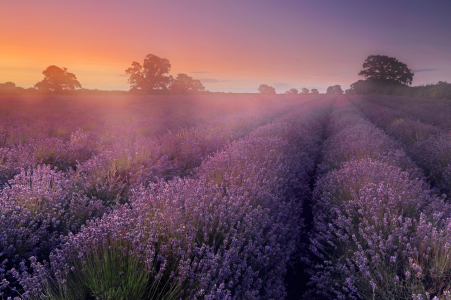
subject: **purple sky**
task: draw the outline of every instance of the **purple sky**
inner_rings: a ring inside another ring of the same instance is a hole
[[[415,72],[413,86],[451,80],[451,0],[414,1],[315,0],[309,1],[267,0],[231,0],[225,1],[203,0],[172,0],[160,1],[138,0],[93,1],[18,0],[14,1],[0,1],[0,82],[13,81],[19,86],[30,87],[43,78],[42,71],[49,65],[65,67],[76,75],[83,87],[90,88],[127,90],[129,86],[124,70],[134,61],[142,62],[146,54],[152,54],[169,59],[172,65],[171,74],[184,73],[201,80],[209,91],[256,92],[261,83],[272,85],[279,94],[291,88],[316,88],[323,92],[330,85],[340,84],[344,90],[360,78],[357,74],[367,56],[375,54],[394,56]]]

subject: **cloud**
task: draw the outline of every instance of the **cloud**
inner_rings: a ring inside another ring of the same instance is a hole
[[[276,82],[278,83],[274,83],[274,86],[277,88],[282,88],[291,87],[292,85],[288,83],[280,82]]]
[[[425,72],[436,71],[441,69],[416,69],[411,71],[415,72],[413,73]]]
[[[192,71],[189,73],[210,73],[212,72],[204,71]]]
[[[127,77],[129,75],[123,74],[119,74],[120,77]]]
[[[326,72],[328,73],[324,73],[314,74],[315,77],[319,77],[323,78],[321,77],[334,76],[342,76],[338,73],[334,72]],[[308,76],[307,78],[309,78]]]
[[[198,80],[202,81],[200,82],[209,83],[214,83],[227,82],[231,80],[224,80],[212,78],[203,78]]]

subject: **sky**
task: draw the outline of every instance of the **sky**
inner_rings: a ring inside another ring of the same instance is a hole
[[[127,90],[131,87],[125,72],[134,60],[142,64],[145,56],[151,54],[168,59],[171,64],[171,76],[182,72],[201,81],[207,90],[229,92],[256,92],[261,83],[275,87],[278,94],[290,89],[315,88],[323,92],[331,85],[341,85],[344,91],[354,82],[362,78],[357,75],[368,55],[389,55],[406,64],[414,73],[413,86],[446,81],[451,82],[451,0],[445,0],[265,0],[85,0],[70,1],[60,0],[0,0],[0,83],[9,81],[26,88],[43,79],[42,71],[51,65],[62,67],[75,74],[82,87],[90,89]]]

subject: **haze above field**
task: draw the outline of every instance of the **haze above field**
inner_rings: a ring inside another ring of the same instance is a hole
[[[91,89],[126,90],[130,88],[125,71],[133,61],[141,62],[148,53],[169,59],[172,66],[170,74],[184,73],[201,80],[207,90],[231,92],[257,92],[258,85],[265,83],[274,86],[279,94],[293,88],[317,88],[323,93],[328,86],[338,84],[345,88],[360,78],[357,74],[362,68],[362,64],[368,55],[378,54],[396,57],[414,71],[413,85],[451,81],[451,41],[449,37],[451,2],[447,0],[415,1],[353,1],[320,0],[314,1],[239,0],[219,1],[198,0],[190,1],[177,0],[161,1],[64,1],[46,0],[38,1],[0,1],[0,82],[11,81],[22,87],[31,87],[43,78],[42,71],[50,65],[65,67],[76,75],[83,87]]]

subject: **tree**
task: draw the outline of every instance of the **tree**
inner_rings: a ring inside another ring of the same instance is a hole
[[[7,83],[0,84],[0,89],[10,90],[15,88],[16,87],[15,83],[11,82],[5,82]]]
[[[363,80],[359,80],[350,85],[350,91],[351,89],[354,94],[368,94],[376,92],[376,88],[373,87],[374,83],[377,83],[374,81]]]
[[[58,92],[66,90],[73,90],[77,88],[81,88],[81,85],[76,78],[76,76],[72,73],[67,72],[67,68],[60,68],[56,66],[52,65],[42,72],[45,76],[43,80],[35,84],[35,88],[41,91],[47,91]]]
[[[268,84],[261,84],[258,89],[258,90],[261,94],[270,95],[275,95],[276,93],[275,88],[272,87],[267,85]]]
[[[153,54],[149,54],[145,57],[143,65],[137,62],[132,62],[132,67],[125,70],[126,74],[130,76],[128,82],[133,90],[141,90],[145,92],[150,92],[154,90],[167,90],[167,89],[171,82],[171,77],[166,75],[170,72],[171,65],[168,59],[159,57]]]
[[[331,94],[340,95],[344,93],[343,90],[342,90],[340,85],[333,85],[335,86],[330,86],[328,87],[326,92],[327,94]]]
[[[375,80],[359,80],[350,85],[350,89],[352,93],[357,94],[383,94],[392,95],[397,89],[408,86],[404,85],[387,81]]]
[[[16,86],[13,82],[8,82],[4,83],[0,83],[0,94],[15,94],[18,92],[18,88]],[[0,139],[1,137],[1,130],[0,132]],[[0,141],[1,143],[1,138]]]
[[[302,94],[309,94],[309,89],[306,88],[302,88]]]
[[[408,69],[407,65],[403,63],[398,61],[396,58],[383,55],[369,55],[363,64],[363,70],[358,73],[359,76],[364,76],[367,80],[371,80],[384,81],[388,83],[401,84],[406,84],[410,85],[412,82],[414,74],[412,70]]]
[[[293,95],[297,95],[299,93],[297,89],[294,88],[290,89],[291,90],[285,92],[285,94]]]
[[[311,94],[315,94],[315,95],[319,94],[319,91],[316,89],[312,89],[311,92]]]
[[[179,73],[173,82],[170,88],[172,91],[183,92],[194,92],[205,91],[205,87],[202,84],[200,80],[196,80],[189,76],[185,74],[181,73]]]

